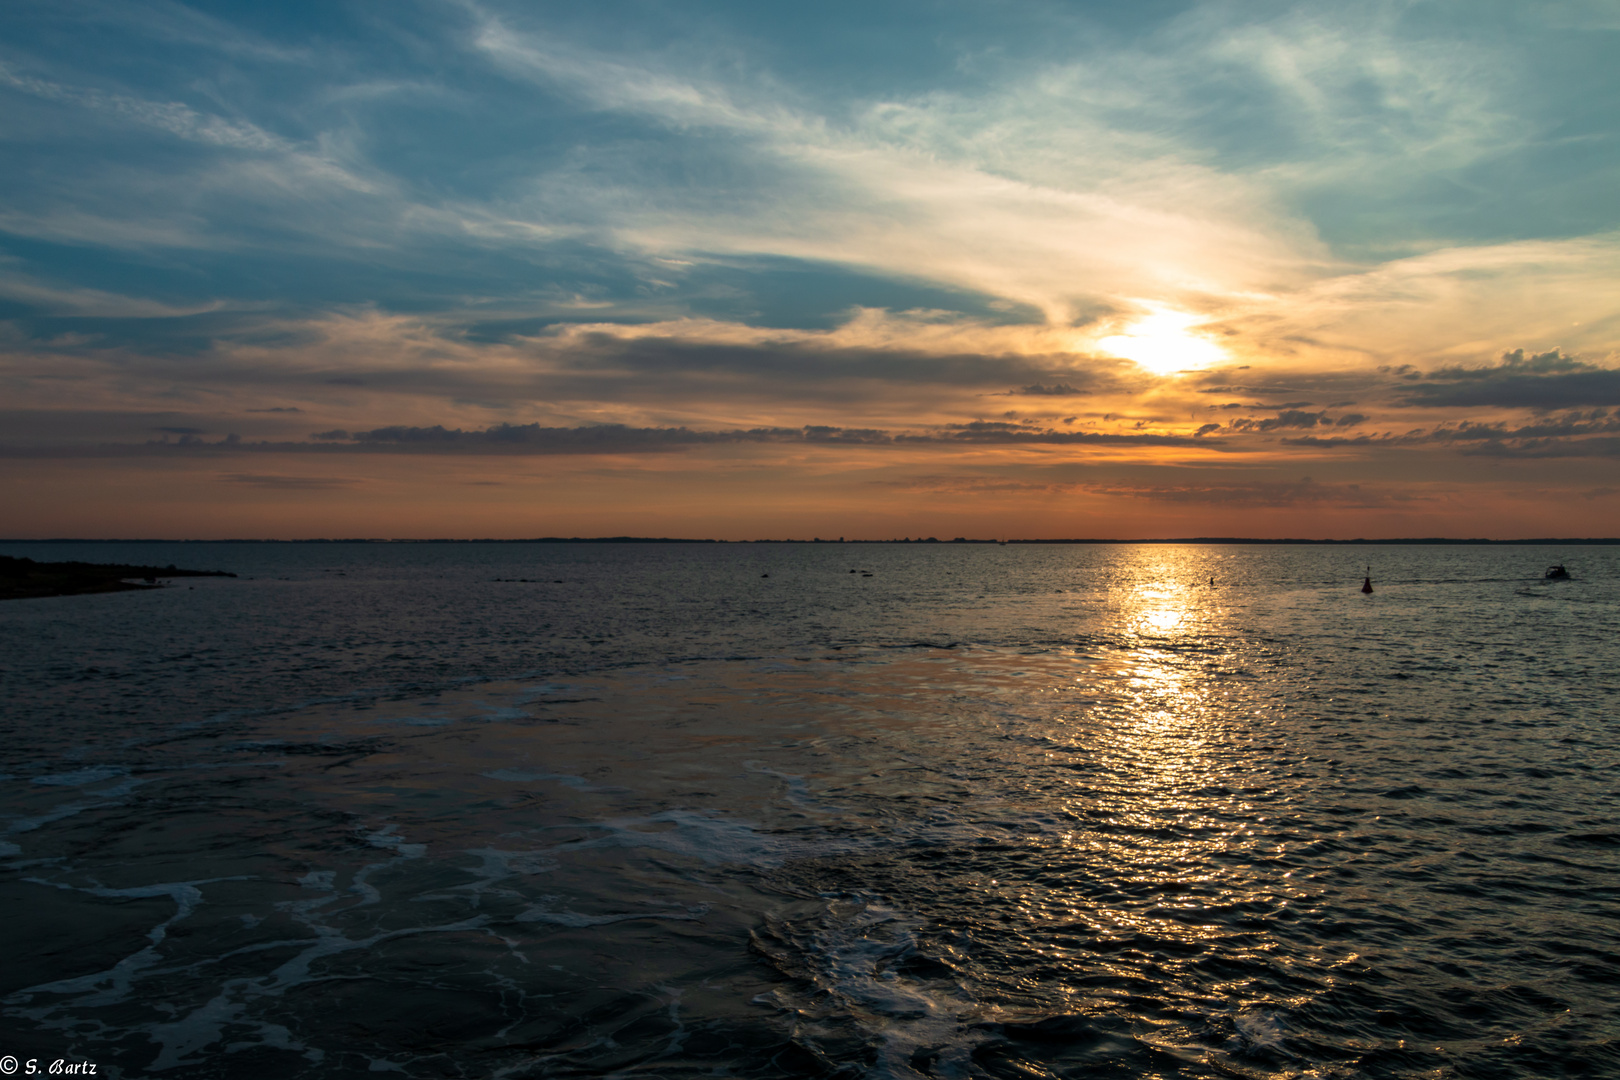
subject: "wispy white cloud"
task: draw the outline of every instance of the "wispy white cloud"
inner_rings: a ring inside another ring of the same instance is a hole
[[[630,61],[560,46],[487,17],[474,40],[504,70],[579,94],[595,108],[631,112],[681,130],[702,126],[734,137],[725,148],[761,186],[712,199],[707,191],[668,186],[666,178],[588,153],[540,178],[529,210],[543,220],[592,218],[628,247],[658,253],[774,254],[938,281],[1032,304],[1060,323],[1120,296],[1224,294],[1307,277],[1324,258],[1304,223],[1266,209],[1245,182],[1177,155],[1174,143],[1118,130],[1067,101],[1065,110],[1031,108],[1034,96],[1058,97],[1016,85],[999,93],[990,119],[985,105],[948,97],[871,104],[852,124],[840,124],[776,95],[772,85],[728,85],[664,69],[656,56]],[[1080,134],[1028,130],[1043,121],[1079,125]],[[1059,169],[1039,159],[1060,159],[1068,182],[1053,182]]]
[[[1267,93],[1270,124],[1285,129],[1294,140],[1267,148],[1286,163],[1273,168],[1295,180],[1339,175],[1372,158],[1402,171],[1454,167],[1500,151],[1504,143],[1529,136],[1528,124],[1505,106],[1518,79],[1504,50],[1451,33],[1443,37],[1416,36],[1400,23],[1412,11],[1407,4],[1371,3],[1351,6],[1300,5],[1275,22],[1215,26],[1205,57],[1253,77]],[[1210,8],[1196,22],[1203,25],[1218,8]]]
[[[109,26],[144,40],[185,45],[232,57],[304,66],[313,63],[316,50],[275,43],[240,26],[173,0],[144,0],[134,3],[123,0],[53,0],[48,6],[59,19],[77,26]]]
[[[65,126],[54,116],[58,136],[88,150],[109,137],[149,134],[176,139],[195,148],[195,155],[154,168],[137,155],[109,155],[50,184],[18,192],[0,212],[0,231],[46,240],[127,250],[169,247],[227,250],[267,244],[266,228],[249,242],[240,234],[256,224],[272,224],[275,233],[322,237],[327,243],[368,230],[374,242],[382,242],[388,233],[376,226],[376,217],[399,219],[406,210],[391,178],[368,163],[343,131],[306,139],[289,139],[245,118],[206,112],[179,101],[166,101],[39,77],[0,62],[0,86],[70,110]]]
[[[20,274],[0,263],[0,296],[27,303],[48,314],[145,319],[173,318],[223,310],[227,305],[217,300],[203,300],[186,303],[169,303],[102,290],[68,285],[52,285],[29,275]]]
[[[703,128],[727,133],[739,174],[755,173],[756,188],[712,193],[669,184],[657,166],[586,152],[537,179],[536,195],[512,206],[511,218],[594,224],[625,248],[663,254],[773,254],[943,282],[1036,306],[1055,323],[1129,308],[1141,296],[1215,313],[1373,290],[1367,264],[1334,257],[1300,207],[1303,200],[1398,198],[1405,186],[1491,159],[1537,134],[1510,106],[1517,77],[1505,50],[1478,40],[1416,35],[1402,24],[1407,5],[1297,5],[1259,21],[1228,5],[1211,3],[1137,47],[1038,68],[983,90],[867,102],[846,123],[821,115],[762,77],[729,82],[673,69],[665,56],[611,57],[568,47],[486,16],[474,43],[507,72],[564,88],[601,110],[630,112],[680,130]],[[1412,250],[1464,248],[1421,221],[1394,235],[1373,208],[1351,232],[1358,245]],[[1423,268],[1409,260],[1401,272],[1413,280]]]
[[[1327,280],[1288,297],[1286,303],[1255,305],[1234,312],[1226,328],[1240,332],[1245,356],[1340,367],[1364,365],[1370,358],[1388,363],[1430,364],[1491,359],[1504,350],[1521,347],[1543,350],[1559,347],[1603,358],[1620,359],[1620,316],[1612,301],[1612,282],[1620,279],[1620,232],[1576,238],[1522,241],[1504,244],[1446,248]]]
[[[45,100],[58,102],[101,114],[117,122],[125,122],[168,133],[182,139],[240,150],[288,153],[292,148],[290,143],[248,122],[203,114],[182,103],[151,101],[128,95],[70,86],[18,72],[0,62],[0,84]]]
[[[795,110],[755,94],[747,101],[737,88],[667,70],[653,57],[617,58],[542,34],[515,30],[498,16],[469,5],[478,21],[471,44],[505,70],[521,77],[539,80],[575,94],[592,108],[640,113],[679,127],[703,127],[776,136],[814,122]]]

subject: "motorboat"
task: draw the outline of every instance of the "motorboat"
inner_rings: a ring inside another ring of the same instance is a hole
[[[1562,564],[1558,564],[1549,567],[1544,574],[1544,580],[1569,580],[1572,576]]]

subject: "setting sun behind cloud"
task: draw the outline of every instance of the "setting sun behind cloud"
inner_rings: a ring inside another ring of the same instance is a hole
[[[1123,333],[1108,336],[1098,340],[1098,346],[1113,355],[1130,360],[1154,375],[1167,376],[1180,371],[1201,369],[1225,360],[1227,356],[1218,345],[1192,331],[1205,319],[1158,305],[1148,305],[1150,313],[1127,327]]]

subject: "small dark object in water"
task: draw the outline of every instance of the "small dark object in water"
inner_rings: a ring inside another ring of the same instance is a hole
[[[764,573],[760,576],[763,578],[768,578],[770,577],[769,573]]]
[[[1544,580],[1570,580],[1571,576],[1565,567],[1561,563],[1548,568],[1545,573]]]
[[[1367,575],[1364,579],[1363,585],[1360,591],[1364,594],[1370,594],[1374,592],[1370,578],[1370,565],[1367,571]]]

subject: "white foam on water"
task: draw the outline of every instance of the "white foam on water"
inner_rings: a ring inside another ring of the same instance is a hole
[[[511,699],[514,705],[526,705],[542,702],[548,697],[553,698],[566,695],[572,697],[584,694],[600,694],[604,688],[598,686],[552,683],[548,682],[537,686],[528,687],[516,692]]]
[[[506,704],[491,704],[482,700],[473,700],[465,702],[465,711],[454,715],[447,714],[411,715],[379,717],[369,722],[422,727],[436,727],[462,723],[498,723],[529,720],[533,718],[528,708],[536,703],[543,704],[550,695],[533,691],[522,691],[513,695]]]
[[[304,944],[298,953],[262,977],[228,980],[211,1001],[179,1020],[147,1027],[145,1033],[162,1047],[152,1069],[201,1064],[195,1053],[225,1042],[226,1032],[247,1028],[257,1037],[251,1041],[233,1041],[224,1046],[226,1053],[255,1046],[268,1046],[300,1053],[317,1064],[323,1052],[305,1046],[280,1025],[253,1019],[245,1011],[258,999],[284,996],[289,990],[325,978],[314,971],[316,963],[344,954],[369,951],[384,942],[422,934],[476,930],[488,933],[488,917],[478,916],[443,924],[380,931],[353,939],[321,918],[320,912],[341,900],[344,894],[358,895],[359,901],[336,910],[341,913],[382,902],[381,892],[367,880],[374,872],[425,856],[427,845],[407,843],[394,824],[363,835],[368,844],[393,853],[393,858],[359,868],[344,891],[338,891],[335,871],[314,871],[299,879],[299,885],[323,895],[307,901],[285,901],[275,905],[315,934],[315,938],[259,945],[237,952],[258,951],[278,945]]]
[[[563,774],[554,774],[531,770],[505,768],[479,774],[486,778],[515,783],[556,782],[582,791],[599,792],[623,792],[631,790],[623,787],[595,785],[579,776]]]
[[[812,966],[814,983],[832,1000],[810,1004],[812,1012],[854,1019],[873,1039],[879,1054],[866,1076],[913,1080],[923,1075],[910,1063],[918,1051],[928,1051],[932,1059],[930,1076],[955,1078],[972,1075],[971,1051],[985,1036],[969,1030],[967,1021],[978,1012],[978,1005],[961,987],[938,980],[927,983],[895,971],[894,963],[917,951],[923,919],[893,910],[876,900],[862,900],[862,909],[850,917],[839,917],[833,908],[804,945],[804,959]]]
[[[360,906],[367,906],[381,902],[382,898],[380,891],[370,883],[371,876],[402,861],[419,859],[425,856],[428,845],[406,843],[402,837],[396,835],[397,825],[389,825],[362,837],[372,846],[393,852],[395,858],[386,862],[367,864],[354,873],[348,891],[361,897]]]
[[[600,831],[598,836],[561,844],[546,850],[548,855],[563,855],[572,851],[615,847],[650,848],[700,860],[711,865],[731,864],[773,869],[790,859],[826,852],[831,846],[762,832],[746,822],[685,810],[670,810],[644,817],[609,819],[566,828],[586,828]],[[666,824],[672,828],[649,828]]]
[[[413,897],[414,901],[461,900],[476,908],[481,907],[485,896],[507,897],[526,901],[526,895],[517,889],[502,887],[503,882],[553,872],[558,866],[557,861],[534,851],[513,851],[491,848],[465,849],[465,853],[479,860],[479,866],[460,868],[474,876],[475,880]]]
[[[660,984],[656,989],[667,995],[668,1014],[673,1027],[668,1044],[662,1056],[666,1057],[675,1055],[681,1051],[689,1034],[689,1030],[681,1019],[680,1010],[682,991],[677,988]]]
[[[38,878],[25,878],[30,883],[61,890],[108,898],[141,899],[168,896],[176,905],[175,913],[151,928],[147,934],[148,944],[104,971],[36,985],[15,991],[5,999],[7,1003],[26,1004],[35,994],[46,993],[74,997],[73,1005],[80,1007],[116,1004],[126,1000],[132,988],[144,971],[162,962],[164,958],[158,948],[165,939],[172,925],[190,916],[203,901],[199,886],[222,881],[251,880],[240,876],[114,889],[101,887],[80,887]],[[38,1010],[21,1009],[22,1014],[43,1021],[60,1010],[54,1006]],[[73,1026],[70,1020],[53,1026]]]
[[[86,811],[113,805],[147,780],[127,775],[127,769],[87,779],[67,780],[88,773],[100,773],[104,771],[87,769],[54,777],[35,778],[34,782],[49,785],[80,786],[119,776],[125,777],[121,782],[106,788],[82,792],[100,801],[92,802],[75,802],[62,805],[44,815],[12,819],[6,826],[6,833],[19,833],[33,831],[41,827]]]
[[[776,777],[784,782],[786,789],[785,801],[799,810],[820,814],[829,814],[838,812],[839,808],[827,804],[816,798],[811,792],[807,779],[801,775],[782,772],[768,767],[757,761],[745,761],[742,766],[750,772]]]
[[[658,911],[632,912],[592,916],[570,910],[556,911],[547,910],[543,905],[536,905],[516,916],[518,922],[542,922],[573,928],[583,928],[637,920],[662,920],[697,921],[707,914],[707,905],[698,905],[683,911]]]
[[[295,1039],[285,1027],[245,1015],[248,1006],[265,997],[279,997],[304,984],[323,980],[311,970],[317,961],[349,952],[369,950],[383,942],[420,934],[484,929],[487,920],[481,917],[446,924],[379,932],[363,938],[350,939],[333,928],[304,917],[311,913],[294,905],[286,906],[318,935],[313,943],[263,977],[227,980],[213,999],[175,1022],[135,1026],[161,1047],[151,1069],[155,1071],[175,1066],[203,1064],[204,1059],[189,1056],[225,1041],[226,1029],[248,1028],[259,1036],[255,1041],[234,1041],[223,1046],[227,1053],[262,1045],[301,1053],[309,1060],[318,1064],[325,1054]]]
[[[403,837],[396,835],[398,825],[388,825],[378,831],[368,834],[364,838],[372,846],[391,850],[403,858],[421,858],[426,852],[427,848],[426,844],[410,844],[405,842]]]
[[[475,718],[487,722],[503,722],[529,719],[531,715],[526,709],[510,706],[484,706],[484,710]]]
[[[554,871],[559,864],[553,859],[539,852],[528,850],[507,850],[492,848],[466,849],[466,853],[481,859],[481,867],[470,871],[491,882],[518,876],[537,875]]]
[[[96,783],[117,777],[129,775],[129,768],[114,766],[99,766],[85,768],[64,773],[34,777],[32,783],[44,785],[79,786]]]
[[[294,1038],[285,1026],[244,1017],[248,1002],[228,997],[236,981],[231,981],[215,998],[179,1021],[151,1025],[146,1030],[148,1037],[160,1046],[159,1053],[148,1068],[152,1071],[160,1071],[178,1066],[203,1064],[203,1060],[190,1055],[224,1041],[226,1027],[252,1029],[261,1037],[255,1042],[237,1040],[224,1046],[227,1053],[258,1046],[266,1046],[300,1053],[312,1063],[319,1063],[324,1057],[324,1051],[308,1047]]]
[[[1259,1049],[1280,1050],[1286,1033],[1286,1026],[1279,1015],[1260,1011],[1251,1011],[1237,1015],[1234,1019],[1236,1034],[1231,1041],[1240,1050],[1246,1052]]]
[[[446,716],[396,716],[374,718],[368,722],[375,724],[391,724],[418,727],[441,727],[457,723],[456,717]]]
[[[382,895],[367,879],[379,870],[424,857],[428,846],[407,842],[393,825],[362,834],[367,843],[390,854],[390,858],[358,868],[347,888],[340,889],[337,870],[310,871],[296,882],[314,895],[309,900],[281,901],[273,906],[304,926],[314,936],[261,942],[189,963],[175,963],[161,948],[172,926],[192,916],[204,902],[203,887],[217,882],[252,880],[245,877],[224,877],[123,888],[83,887],[37,878],[24,879],[33,884],[107,898],[138,899],[169,897],[174,903],[174,912],[147,931],[147,944],[104,971],[30,986],[6,996],[7,1014],[35,1021],[43,1029],[67,1032],[82,1029],[89,1010],[140,1001],[145,980],[192,974],[203,977],[214,966],[233,957],[291,948],[298,951],[265,975],[222,980],[207,1001],[181,1014],[121,1028],[102,1024],[102,1034],[112,1041],[143,1034],[158,1049],[148,1071],[203,1065],[212,1053],[231,1053],[259,1046],[295,1052],[318,1066],[325,1052],[302,1043],[286,1026],[258,1018],[258,1003],[331,976],[315,969],[322,961],[345,954],[364,954],[384,942],[420,934],[473,931],[490,935],[487,916],[475,916],[446,923],[378,931],[350,938],[323,911],[336,916],[383,901]],[[245,928],[265,921],[258,915],[239,915]],[[494,934],[523,962],[518,943]],[[527,853],[520,853],[511,860],[520,863]]]

